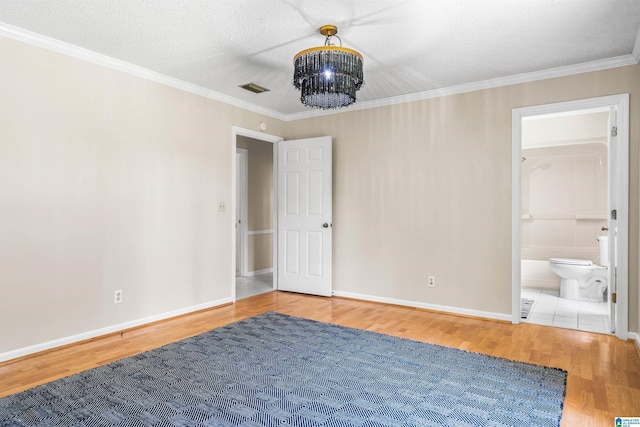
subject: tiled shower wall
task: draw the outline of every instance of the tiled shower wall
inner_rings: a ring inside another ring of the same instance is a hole
[[[539,148],[523,149],[523,157],[527,159],[522,164],[522,258],[529,260],[545,260],[556,257],[590,259],[595,263],[600,263],[597,237],[607,233],[600,228],[606,226],[607,196],[607,150],[606,141],[601,141]]]

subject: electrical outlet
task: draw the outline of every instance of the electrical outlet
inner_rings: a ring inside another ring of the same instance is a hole
[[[114,293],[114,304],[118,304],[123,302],[123,291],[121,290],[115,290]]]
[[[223,201],[219,201],[218,208],[218,212],[225,212],[226,208],[225,202]]]
[[[428,276],[428,286],[431,287],[435,287],[435,276]]]

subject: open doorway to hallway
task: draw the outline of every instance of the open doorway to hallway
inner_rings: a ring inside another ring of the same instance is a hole
[[[263,273],[252,276],[236,276],[236,299],[241,299],[273,291],[273,272]]]
[[[236,299],[240,299],[274,290],[273,269],[274,263],[273,248],[274,222],[273,143],[237,134],[236,139],[236,293]]]

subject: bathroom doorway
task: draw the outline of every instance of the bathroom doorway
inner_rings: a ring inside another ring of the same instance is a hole
[[[626,279],[628,172],[625,167],[628,157],[628,95],[592,99],[514,110],[513,125],[514,154],[513,165],[513,291],[514,323],[525,322],[603,333],[613,333],[626,339],[627,330],[626,295],[627,286]],[[578,269],[586,273],[578,282],[567,280],[560,284],[566,269],[558,269],[553,257],[559,263],[571,263],[571,271]],[[569,283],[579,284],[579,292],[571,293]],[[586,265],[574,267],[575,262]]]

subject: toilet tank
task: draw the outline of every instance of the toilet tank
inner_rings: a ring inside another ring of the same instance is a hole
[[[599,246],[600,258],[600,265],[608,267],[610,263],[609,260],[608,236],[599,236],[597,238]]]

